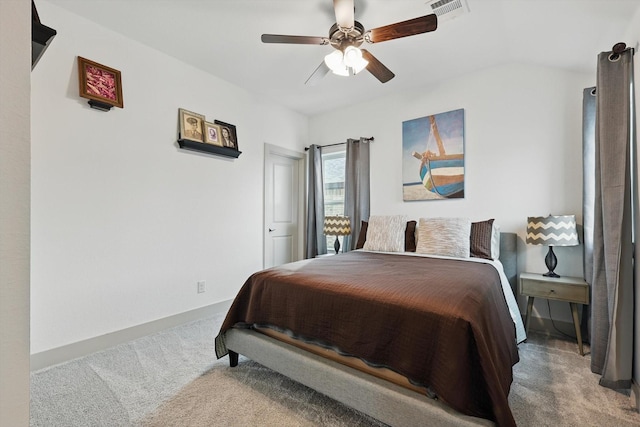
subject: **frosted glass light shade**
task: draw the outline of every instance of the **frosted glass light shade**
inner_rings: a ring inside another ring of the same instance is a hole
[[[333,71],[340,70],[346,67],[343,61],[343,56],[342,52],[338,50],[334,50],[333,52],[325,56],[324,61],[327,66]]]
[[[325,56],[324,61],[325,63],[334,74],[342,76],[350,76],[350,71],[354,74],[356,74],[364,69],[369,63],[362,56],[362,52],[357,47],[350,46],[345,49],[344,55],[340,50],[336,50]]]

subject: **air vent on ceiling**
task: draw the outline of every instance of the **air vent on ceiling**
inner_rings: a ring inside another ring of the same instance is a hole
[[[432,13],[436,14],[439,22],[447,20],[453,19],[469,12],[469,8],[466,0],[432,0],[427,2],[427,6],[431,8]]]

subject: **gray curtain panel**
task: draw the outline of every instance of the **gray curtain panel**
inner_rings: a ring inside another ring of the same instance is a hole
[[[361,221],[366,221],[369,219],[370,207],[370,173],[369,152],[370,146],[369,142],[365,137],[358,140],[348,139],[346,147],[345,186],[345,215],[351,219],[352,232],[351,236],[345,236],[343,243],[344,252],[355,249],[360,229]]]
[[[323,179],[321,149],[319,145],[311,145],[307,152],[308,172],[307,181],[308,185],[307,192],[307,210],[306,235],[305,258],[313,258],[319,254],[326,254],[327,252],[325,235],[323,234],[324,206]]]
[[[591,87],[583,90],[583,202],[583,244],[584,276],[587,283],[591,286],[593,282],[593,233],[595,197],[595,128],[596,106],[596,87]],[[590,310],[583,305],[581,331],[585,341],[590,342]]]
[[[603,52],[598,56],[595,142],[595,180],[593,238],[593,263],[591,321],[591,368],[593,372],[601,374],[600,385],[614,389],[625,389],[631,386],[633,346],[633,302],[634,298],[631,193],[631,164],[632,126],[634,122],[631,117],[633,66],[633,50],[629,49],[613,59],[610,52]]]

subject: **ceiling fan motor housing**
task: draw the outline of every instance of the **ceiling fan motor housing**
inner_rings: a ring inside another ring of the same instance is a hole
[[[354,21],[354,26],[346,31],[340,28],[337,23],[332,25],[329,32],[329,38],[332,46],[337,49],[343,51],[349,46],[359,47],[363,43],[365,30],[363,25],[359,21]]]

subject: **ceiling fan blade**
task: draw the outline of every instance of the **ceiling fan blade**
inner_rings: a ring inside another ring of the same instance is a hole
[[[382,83],[385,83],[395,77],[395,74],[392,72],[368,51],[362,48],[363,58],[369,62],[366,68],[368,71]]]
[[[337,26],[338,25],[341,28],[352,28],[354,25],[354,0],[333,0]]]
[[[437,29],[437,16],[434,14],[430,14],[425,16],[381,27],[370,30],[367,40],[371,43],[376,43],[433,31]]]
[[[324,61],[321,62],[321,63],[306,81],[305,84],[306,85],[312,86],[317,84],[330,70],[328,66],[326,65]]]
[[[288,35],[262,34],[261,39],[263,43],[276,43],[299,44],[325,45],[329,44],[329,39],[325,37],[302,36]]]

